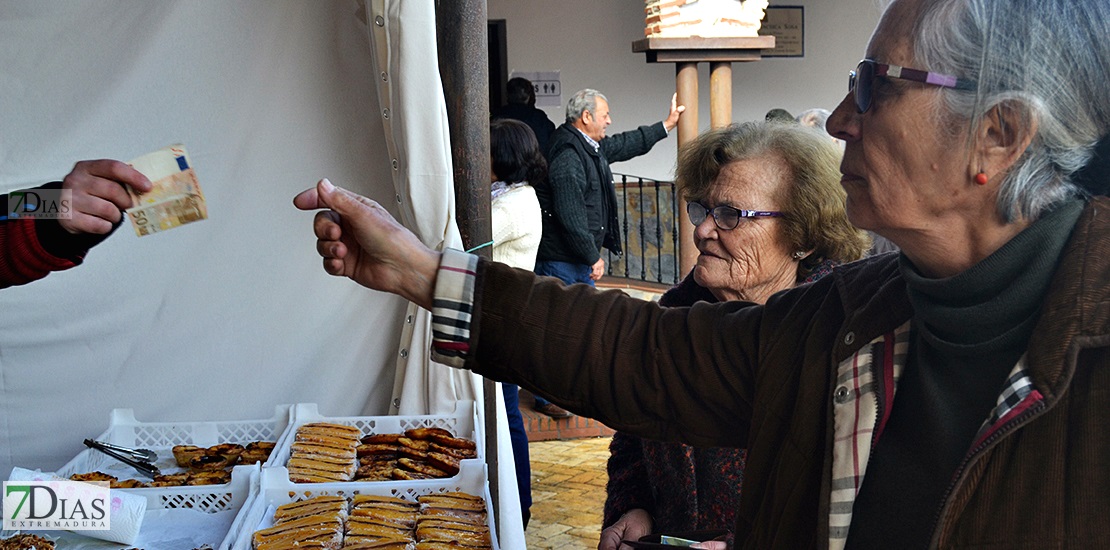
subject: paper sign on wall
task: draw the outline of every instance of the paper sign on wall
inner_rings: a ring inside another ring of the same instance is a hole
[[[532,82],[535,90],[536,100],[535,107],[560,107],[563,103],[561,92],[560,71],[524,72],[514,71],[510,74],[510,78],[524,78]]]

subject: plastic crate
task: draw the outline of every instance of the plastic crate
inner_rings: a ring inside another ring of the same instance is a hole
[[[459,474],[453,478],[415,481],[381,482],[345,482],[302,484],[293,483],[288,480],[288,471],[283,467],[271,467],[263,470],[257,492],[253,494],[236,519],[239,529],[234,539],[225,541],[219,550],[252,550],[252,533],[271,524],[273,509],[280,505],[325,495],[351,496],[361,494],[391,496],[415,502],[418,496],[454,491],[460,491],[484,497],[493,550],[499,550],[492,507],[487,480],[487,472],[484,464],[475,460],[463,461]]]
[[[292,406],[278,405],[272,418],[259,420],[194,422],[141,422],[135,419],[133,409],[116,409],[111,412],[109,428],[97,440],[132,448],[148,448],[158,453],[159,458],[156,464],[164,474],[183,471],[175,462],[171,450],[174,445],[193,445],[206,447],[221,443],[237,443],[244,444],[254,441],[275,441],[275,450],[281,445],[290,425]],[[187,508],[208,513],[213,513],[239,509],[250,494],[250,473],[258,470],[258,465],[243,465],[232,468],[232,482],[221,485],[188,486],[120,489],[147,497],[148,510],[170,508]],[[85,449],[55,473],[63,478],[78,473],[101,471],[122,479],[132,478],[146,480],[144,476],[125,464],[101,452],[91,449]]]
[[[479,429],[475,401],[465,400],[457,403],[454,412],[448,415],[349,417],[329,417],[320,414],[315,403],[298,404],[293,407],[292,422],[283,441],[274,451],[265,467],[285,466],[290,458],[291,446],[295,438],[296,431],[301,425],[314,422],[325,422],[351,426],[358,428],[363,436],[384,433],[402,433],[406,430],[425,427],[435,427],[447,429],[457,437],[467,438],[475,441],[477,448],[477,458],[461,460],[461,465],[470,462],[484,463],[484,430]],[[381,481],[376,483],[406,483],[399,481]]]

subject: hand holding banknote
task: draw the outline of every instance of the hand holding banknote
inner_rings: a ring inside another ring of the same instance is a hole
[[[150,190],[141,194],[128,190],[131,195],[130,207],[127,211],[137,235],[144,236],[207,218],[206,203],[190,159],[184,147],[179,143],[132,160],[129,164],[150,179],[153,184]]]
[[[115,160],[102,159],[81,161],[76,163],[72,171],[63,179],[62,189],[72,191],[71,204],[71,216],[67,218],[59,218],[58,223],[70,234],[90,233],[103,235],[109,233],[115,224],[121,220],[122,211],[132,206],[132,193],[137,192],[142,193],[151,190],[151,182],[146,176],[125,163]]]

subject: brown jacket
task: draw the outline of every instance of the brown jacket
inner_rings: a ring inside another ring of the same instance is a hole
[[[468,369],[553,396],[556,403],[634,435],[706,446],[748,446],[750,455],[735,533],[747,548],[824,548],[829,545],[834,395],[842,382],[835,377],[839,365],[901,327],[913,316],[894,255],[848,264],[816,283],[777,294],[763,307],[738,302],[668,309],[578,284],[565,290],[554,280],[537,282],[532,274],[484,262],[480,266]],[[1063,253],[1027,353],[1026,367],[1038,399],[1020,414],[994,427],[986,440],[970,451],[939,516],[934,546],[946,548],[1110,548],[1110,314],[1110,199],[1098,198],[1087,205]]]

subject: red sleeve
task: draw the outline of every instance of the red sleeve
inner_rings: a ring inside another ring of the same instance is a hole
[[[24,284],[44,277],[52,271],[64,270],[78,265],[73,261],[53,256],[44,249],[36,233],[36,224],[34,219],[25,218],[0,221],[0,288]]]

